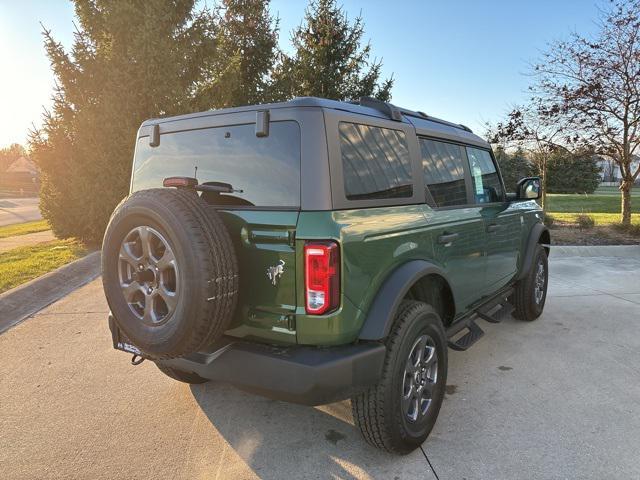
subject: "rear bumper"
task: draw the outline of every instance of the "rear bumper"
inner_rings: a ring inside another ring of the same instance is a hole
[[[365,343],[333,347],[319,347],[303,346],[279,347],[242,341],[226,337],[206,351],[162,362],[167,365],[180,370],[191,372],[208,379],[228,383],[247,391],[279,400],[307,405],[319,405],[346,399],[368,387],[377,383],[380,377],[386,352],[384,345],[377,343]],[[111,329],[115,348],[123,349],[123,338],[111,318],[109,324]]]

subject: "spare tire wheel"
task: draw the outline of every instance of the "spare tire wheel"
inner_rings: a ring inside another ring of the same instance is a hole
[[[155,359],[172,358],[195,352],[217,340],[229,326],[236,305],[239,282],[237,260],[230,237],[219,215],[193,192],[173,189],[150,189],[133,193],[118,205],[112,215],[104,237],[102,249],[102,281],[108,304],[119,328],[147,357]]]

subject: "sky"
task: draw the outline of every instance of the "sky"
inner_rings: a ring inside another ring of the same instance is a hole
[[[395,78],[392,102],[397,105],[469,126],[480,135],[484,132],[484,122],[500,120],[510,107],[527,99],[529,63],[538,58],[549,42],[567,37],[572,31],[588,34],[594,30],[599,0],[538,0],[522,1],[424,0],[420,1],[342,0],[342,4],[351,19],[361,13],[365,24],[365,39],[371,42],[373,55],[383,61],[383,75]],[[72,44],[74,15],[72,3],[64,0],[0,0],[0,148],[15,142],[26,144],[28,131],[33,125],[40,126],[43,109],[50,106],[54,80],[43,46],[41,22],[66,48]],[[280,18],[280,43],[283,50],[289,50],[290,33],[302,20],[306,4],[305,0],[272,0],[272,12]],[[210,6],[214,0],[205,0]]]

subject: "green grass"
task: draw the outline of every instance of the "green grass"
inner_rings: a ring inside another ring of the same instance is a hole
[[[611,195],[620,196],[620,191],[618,187],[606,186],[601,186],[596,189],[595,195]],[[632,197],[640,197],[640,188],[636,187],[631,190]]]
[[[620,213],[586,213],[594,219],[596,225],[607,225],[619,223],[620,219]],[[576,217],[581,213],[564,213],[548,212],[555,220],[572,223],[576,223]],[[632,214],[632,224],[640,225],[640,214]]]
[[[8,237],[21,235],[49,230],[51,228],[46,220],[38,220],[40,221],[35,221],[18,224],[9,225],[0,227],[0,239]]]
[[[74,240],[58,240],[30,246],[21,247],[0,253],[0,293],[17,286],[66,264],[85,255],[88,251],[83,245]]]
[[[621,200],[620,195],[598,194],[585,195],[575,194],[547,194],[547,210],[552,214],[557,213],[611,213],[615,214],[621,212]],[[640,213],[640,196],[633,195],[632,200],[632,213]]]

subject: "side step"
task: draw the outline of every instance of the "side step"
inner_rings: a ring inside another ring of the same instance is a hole
[[[507,302],[503,304],[499,304],[488,310],[480,310],[476,311],[477,315],[481,318],[488,322],[493,323],[499,323],[510,316],[514,310],[514,306]]]
[[[470,347],[475,343],[484,335],[484,331],[473,321],[469,321],[465,327],[469,331],[460,337],[456,340],[450,339],[448,342],[448,346],[454,350],[461,351],[467,350]]]
[[[475,313],[481,318],[490,323],[499,323],[510,316],[514,309],[513,305],[507,300],[512,292],[509,292],[502,296],[496,301],[493,302],[478,309]]]

